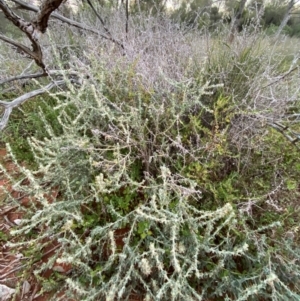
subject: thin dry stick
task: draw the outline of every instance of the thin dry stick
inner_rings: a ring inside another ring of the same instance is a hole
[[[130,1],[126,0],[126,5],[125,3],[126,7],[126,23],[125,27],[126,37],[128,33],[128,27],[129,13],[129,2]]]
[[[43,77],[47,76],[49,75],[45,72],[41,72],[43,73],[28,74],[16,76],[5,79],[0,81],[0,85],[2,85],[13,81],[27,79],[31,79]]]
[[[13,108],[17,107],[23,103],[27,100],[36,96],[44,93],[50,90],[55,87],[61,86],[65,84],[65,80],[59,80],[61,81],[56,81],[49,84],[47,86],[40,89],[29,92],[17,98],[10,102],[0,101],[0,106],[5,107],[4,112],[0,121],[0,130],[3,130],[6,126]]]
[[[4,79],[0,81],[0,85],[1,85],[14,81],[27,79],[31,79],[43,77],[48,76],[63,75],[64,72],[67,72],[67,75],[70,76],[77,76],[79,75],[78,72],[72,71],[63,70],[65,71],[57,70],[49,70],[46,72],[30,74],[26,74],[17,76],[10,77],[6,79]]]

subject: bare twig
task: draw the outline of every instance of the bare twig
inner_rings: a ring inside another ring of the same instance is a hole
[[[288,22],[291,16],[291,12],[295,5],[297,1],[295,3],[295,0],[290,0],[286,11],[284,16],[278,29],[276,33],[276,37],[277,39],[280,35],[282,31]]]
[[[12,45],[20,49],[24,52],[28,54],[28,55],[32,57],[33,53],[33,51],[32,51],[27,47],[21,44],[16,42],[16,41],[5,36],[1,34],[0,35],[0,39],[7,43]]]
[[[13,273],[21,269],[25,266],[25,265],[26,264],[22,265],[10,270],[6,273],[1,275],[0,278],[0,280],[5,280],[7,277],[8,276]],[[15,262],[10,262],[10,265],[12,265],[12,263],[16,262],[14,261]]]
[[[296,142],[300,141],[300,135],[289,129],[289,127],[278,123],[277,122],[271,123],[271,122],[267,124],[272,127],[274,129],[279,132],[288,140],[293,144],[297,146],[298,147],[296,144]],[[288,134],[291,134],[295,137],[290,137],[292,136]]]
[[[119,41],[115,40],[112,36],[108,36],[103,34],[91,27],[85,25],[81,23],[70,19],[65,17],[58,13],[55,12],[51,14],[51,18],[52,17],[61,21],[65,23],[80,29],[91,32],[99,36],[116,44],[122,48],[123,49],[124,49],[124,45]],[[21,0],[13,0],[11,1],[19,5],[16,8],[28,10],[30,11],[37,12],[39,11],[38,7],[35,6],[27,3]],[[107,30],[104,27],[105,31]]]
[[[8,5],[2,0],[0,0],[0,8],[3,12],[6,18],[17,27],[26,34],[31,42],[32,46],[32,50],[27,47],[8,38],[3,35],[0,36],[0,38],[6,42],[15,46],[19,48],[30,56],[36,63],[39,67],[40,66],[44,71],[46,68],[43,62],[43,57],[41,48],[39,44],[38,40],[40,33],[39,29],[34,26],[34,24],[23,19],[14,13]]]
[[[100,15],[95,8],[90,0],[87,0],[88,5],[90,6],[97,17],[100,21],[105,31],[109,38],[109,40],[110,40],[118,45],[123,49],[124,49],[124,45],[120,42],[114,39],[111,33],[107,27],[106,26],[104,21]]]
[[[299,68],[299,66],[297,66],[289,70],[278,78],[270,83],[262,87],[261,87],[255,91],[255,93],[259,91],[257,90],[262,90],[266,88],[275,84],[284,79],[289,75]]]
[[[13,81],[26,79],[30,79],[44,77],[48,75],[46,72],[41,72],[43,73],[28,74],[17,76],[11,77],[0,81],[0,85],[2,85]]]
[[[27,79],[31,79],[43,77],[48,76],[63,75],[63,72],[59,70],[50,70],[46,72],[44,72],[31,74],[27,74],[16,76],[11,77],[0,81],[0,85],[1,85],[14,81]],[[63,71],[66,72],[68,76],[75,75],[73,76],[78,76],[78,72],[65,70]]]
[[[0,209],[0,215],[3,215],[1,216],[5,215],[11,211],[19,207],[17,206],[12,206],[12,207]]]
[[[126,4],[125,2],[126,8],[125,7],[126,11],[126,21],[125,30],[127,36],[128,33],[128,28],[129,14],[129,2],[130,1],[126,0]]]
[[[3,130],[6,126],[13,108],[17,107],[23,103],[27,100],[36,96],[44,93],[50,90],[55,87],[61,86],[65,84],[65,80],[59,80],[61,81],[56,81],[49,84],[47,86],[40,89],[29,92],[17,98],[10,102],[0,101],[0,106],[4,107],[4,112],[0,121],[0,130]]]
[[[88,5],[90,6],[97,17],[100,21],[103,27],[107,34],[111,36],[111,35],[108,29],[105,25],[105,22],[104,21],[93,5],[90,0],[87,0]]]

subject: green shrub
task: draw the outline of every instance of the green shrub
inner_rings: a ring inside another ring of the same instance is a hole
[[[49,129],[45,128],[45,122],[48,122],[54,132],[58,134],[61,133],[61,128],[57,121],[57,113],[52,109],[56,102],[53,98],[41,96],[33,100],[26,103],[12,114],[13,123],[12,121],[1,134],[2,138],[1,140],[5,143],[10,143],[17,160],[20,162],[24,162],[28,164],[34,164],[34,157],[27,139],[33,136],[39,139],[49,138]]]
[[[198,55],[204,39],[199,40],[196,48],[190,36],[182,35],[165,20],[158,34],[165,39],[163,43],[150,45],[142,56],[139,48],[128,57],[115,53],[113,59],[110,54],[85,51],[83,55],[91,63],[85,67],[81,87],[74,86],[67,92],[51,93],[49,97],[55,100],[52,106],[46,106],[39,110],[39,115],[28,113],[27,125],[43,127],[43,131],[33,132],[29,126],[28,142],[36,164],[36,169],[19,168],[24,177],[29,179],[29,186],[20,181],[14,186],[30,196],[35,202],[20,227],[13,231],[13,235],[26,235],[25,241],[9,245],[33,247],[31,258],[38,255],[47,236],[61,244],[54,258],[34,269],[39,280],[43,272],[56,262],[72,264],[72,272],[60,278],[54,276],[54,283],[45,282],[44,290],[56,288],[53,300],[63,300],[57,295],[62,291],[81,300],[128,300],[134,291],[146,300],[300,300],[299,276],[299,241],[295,238],[299,221],[299,208],[291,209],[298,199],[297,182],[299,175],[298,151],[279,132],[268,126],[277,120],[283,122],[292,99],[291,94],[283,98],[285,83],[277,81],[273,90],[263,88],[278,78],[277,65],[271,65],[272,51],[267,37],[240,35],[235,44],[227,45],[221,37],[210,38],[205,58]],[[52,188],[59,192],[55,199],[49,197]],[[137,37],[128,37],[128,49],[132,38],[138,43]],[[272,101],[282,97],[282,102]],[[287,231],[295,237],[286,236]]]

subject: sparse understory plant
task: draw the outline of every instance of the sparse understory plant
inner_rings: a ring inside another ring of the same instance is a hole
[[[41,280],[43,272],[56,263],[72,264],[72,271],[66,275],[54,274],[52,279],[45,280],[42,290],[55,290],[52,300],[66,300],[66,295],[79,300],[130,300],[133,293],[148,301],[173,300],[300,300],[299,228],[298,181],[300,173],[300,165],[295,132],[299,131],[297,112],[299,112],[299,76],[297,54],[291,59],[277,51],[281,46],[281,41],[256,33],[242,32],[232,44],[228,44],[221,36],[200,36],[191,31],[185,35],[166,18],[148,16],[147,23],[140,17],[132,22],[132,29],[124,43],[127,55],[120,51],[108,52],[109,45],[86,36],[86,50],[65,47],[64,51],[70,54],[76,49],[80,52],[80,57],[69,56],[69,63],[81,76],[79,86],[66,77],[68,90],[61,88],[48,93],[37,111],[31,109],[24,112],[28,129],[22,128],[34,164],[29,168],[20,165],[14,154],[12,142],[7,144],[10,155],[19,168],[20,174],[13,188],[31,199],[31,203],[21,224],[11,234],[24,239],[8,245],[15,248],[30,249],[29,256],[34,259],[46,245],[45,239],[50,237],[59,244],[56,254],[50,261],[41,265],[33,259],[34,275]],[[17,201],[10,194],[6,202],[16,205]],[[55,198],[48,198],[54,188],[58,193]],[[48,106],[45,99],[51,101],[52,106]],[[41,130],[33,131],[37,125]]]

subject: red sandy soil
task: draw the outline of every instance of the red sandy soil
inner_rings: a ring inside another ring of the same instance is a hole
[[[15,300],[18,301],[28,300],[33,301],[46,301],[50,299],[52,293],[39,294],[41,286],[34,276],[33,271],[29,271],[26,276],[21,273],[25,258],[23,258],[22,249],[13,249],[7,246],[5,239],[0,238],[0,285],[4,285],[10,288],[15,289],[19,285],[21,285]],[[15,227],[16,227],[18,220],[21,220],[24,214],[22,207],[26,207],[30,205],[31,200],[26,196],[22,196],[19,192],[14,191],[10,182],[3,173],[0,173],[0,233],[6,235],[8,241],[17,241],[17,238],[10,237],[10,230]],[[17,167],[9,160],[5,158],[7,154],[5,149],[0,149],[0,162],[11,175],[17,174],[18,172]],[[50,241],[49,242],[48,246],[44,248],[42,257],[40,263],[48,261],[56,252],[59,246],[56,242]],[[51,276],[54,270],[62,273],[67,273],[73,268],[69,265],[55,263],[52,269],[45,271],[43,276],[47,278]],[[11,206],[4,203],[8,193],[18,201],[21,206]],[[57,191],[53,191],[50,200],[57,195]],[[67,299],[66,297],[65,301],[77,301],[79,300]],[[60,295],[63,296],[63,291]]]
[[[0,237],[0,285],[4,285],[10,288],[14,289],[20,286],[19,292],[15,298],[16,301],[30,300],[31,301],[47,301],[51,299],[51,293],[40,294],[41,286],[39,282],[36,278],[33,273],[34,268],[22,277],[22,267],[25,259],[22,254],[22,247],[16,250],[7,246],[5,240]],[[0,233],[4,234],[8,237],[8,241],[17,242],[17,238],[10,236],[10,230],[16,227],[18,220],[22,220],[24,213],[21,207],[27,208],[33,200],[26,196],[14,190],[9,180],[0,170]],[[18,168],[10,160],[6,158],[7,154],[6,149],[0,149],[0,162],[5,168],[10,175],[18,175]],[[39,265],[47,261],[54,256],[59,248],[59,244],[55,241],[49,241],[49,244],[43,250],[43,254],[40,261],[37,264]],[[44,272],[42,276],[47,279],[52,275],[54,271],[64,274],[72,271],[72,266],[67,264],[61,264],[55,263],[52,268]],[[115,232],[117,246],[122,247],[124,243],[123,238],[127,231],[126,229],[120,229]],[[8,193],[19,202],[20,206],[11,206],[4,203]],[[129,301],[142,301],[144,297],[132,294]],[[54,190],[49,197],[49,202],[51,202],[56,198],[58,191]],[[76,299],[63,298],[64,301],[81,301]],[[61,291],[60,295],[61,297],[65,294]],[[9,301],[9,298],[4,301]]]

